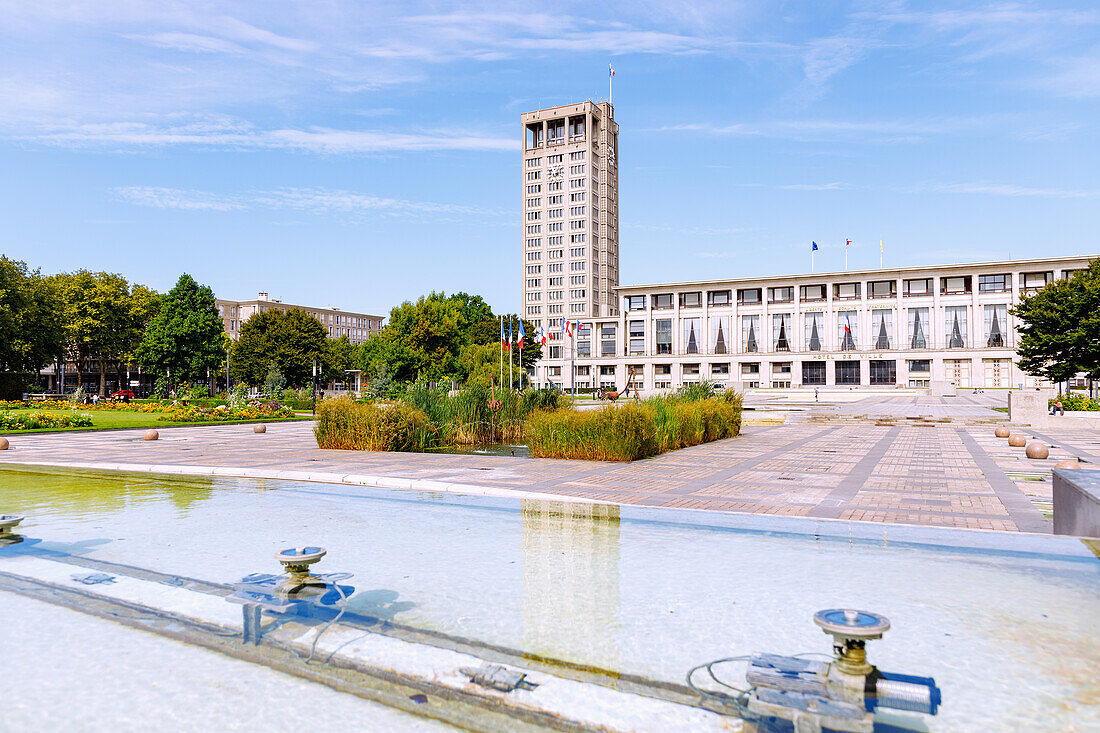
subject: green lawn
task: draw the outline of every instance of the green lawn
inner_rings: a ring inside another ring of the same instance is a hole
[[[66,428],[61,429],[47,428],[28,430],[0,430],[0,434],[14,435],[35,433],[111,429],[140,428],[156,428],[189,425],[234,424],[256,422],[271,422],[310,419],[307,417],[300,417],[272,419],[225,421],[191,422],[174,422],[157,420],[161,416],[156,413],[144,413],[124,411],[111,411],[75,410],[77,414],[90,415],[94,424],[90,427]],[[31,410],[35,412],[58,415],[71,414],[68,410]]]

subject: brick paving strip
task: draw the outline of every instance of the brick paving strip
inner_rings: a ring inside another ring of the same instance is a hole
[[[810,510],[807,516],[822,518],[839,518],[841,513],[861,489],[873,471],[901,432],[901,427],[893,427],[864,455],[850,472],[841,481],[817,506]]]
[[[587,501],[738,512],[991,529],[1050,532],[1050,524],[1032,503],[1049,504],[1049,482],[1014,483],[1014,468],[1042,473],[1044,463],[1020,462],[1020,456],[999,454],[990,437],[953,426],[930,427],[809,424],[750,426],[737,438],[689,448],[629,464],[470,455],[375,453],[317,449],[309,423],[271,423],[266,435],[254,435],[250,425],[165,428],[159,441],[143,442],[140,430],[7,436],[14,449],[0,453],[0,464],[76,465],[111,470],[280,479],[569,501]],[[1066,432],[1076,448],[1044,435],[1037,436],[1086,458],[1100,453],[1100,431]],[[923,404],[903,407],[911,411],[928,411]]]
[[[1008,512],[1020,531],[1029,532],[1043,532],[1048,533],[1052,531],[1052,522],[1041,514],[1028,497],[1023,494],[1018,487],[965,429],[959,427],[956,431],[978,467],[1002,504]]]

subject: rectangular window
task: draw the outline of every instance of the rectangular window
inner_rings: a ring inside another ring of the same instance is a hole
[[[848,311],[838,311],[837,315],[838,335],[838,350],[843,351],[855,351],[858,347],[858,311],[846,310]]]
[[[933,294],[932,285],[932,278],[924,278],[922,279],[909,279],[904,281],[903,291],[903,295],[907,297],[927,296]]]
[[[946,306],[945,311],[945,330],[946,340],[945,347],[950,348],[967,348],[967,306]]]
[[[841,300],[850,300],[859,299],[860,295],[860,283],[838,283],[834,285],[834,299]]]
[[[788,303],[793,302],[793,295],[794,291],[793,287],[773,287],[768,289],[768,293],[769,303]]]
[[[868,296],[873,299],[882,298],[889,298],[896,297],[896,290],[897,284],[895,280],[886,280],[882,281],[872,281],[868,283]]]
[[[526,185],[526,193],[531,194],[541,193],[541,184],[536,184],[532,185]]]
[[[759,351],[759,341],[760,315],[746,315],[742,317],[742,351],[746,353],[754,353]]]
[[[601,356],[615,356],[616,352],[616,324],[604,324],[601,328]]]
[[[826,285],[823,284],[819,285],[806,285],[800,286],[800,302],[817,302],[826,300]]]
[[[952,277],[945,277],[941,278],[941,294],[945,295],[966,294],[971,293],[971,276],[954,276]]]
[[[710,322],[710,346],[712,354],[727,354],[731,353],[730,337],[732,336],[730,328],[730,316],[711,316],[709,320]]]
[[[682,369],[682,373],[684,377],[693,376],[698,376],[700,373],[700,365],[696,363],[694,364],[683,364]]]
[[[801,365],[802,385],[824,385],[826,382],[826,364],[822,361],[803,361]]]
[[[739,289],[737,292],[737,301],[738,305],[757,305],[761,303],[761,288],[755,288],[753,289]]]
[[[835,383],[838,385],[856,385],[860,384],[860,361],[839,361],[835,362]]]
[[[701,340],[703,336],[701,329],[701,318],[695,317],[682,319],[683,336],[682,347],[682,353],[689,354],[696,354],[700,353]]]
[[[1007,274],[1001,274],[997,275],[979,275],[978,280],[978,288],[980,293],[987,292],[1008,292],[1011,288],[1011,275]]]
[[[702,293],[698,291],[694,292],[682,293],[679,296],[679,303],[681,308],[698,308],[702,306]]]
[[[1053,272],[1033,272],[1031,273],[1023,273],[1021,276],[1021,288],[1026,292],[1034,291],[1045,287],[1052,279]]]
[[[821,351],[825,349],[825,343],[826,335],[824,323],[824,314],[819,312],[804,313],[804,328],[805,334],[804,338],[805,350],[812,351]]]
[[[673,308],[673,298],[672,294],[656,294],[652,296],[652,310],[661,310]]]
[[[721,290],[717,291],[708,291],[708,305],[712,307],[720,307],[730,305],[731,299],[731,290]]]
[[[583,191],[579,192],[570,194],[570,202],[573,203],[580,202],[584,202],[586,198],[586,192]]]
[[[931,342],[931,338],[928,308],[908,308],[907,327],[909,349],[923,349],[928,348]]]
[[[632,355],[640,355],[644,353],[644,321],[640,320],[634,320],[628,322],[628,328],[629,348],[628,353]]]
[[[929,373],[931,361],[926,359],[921,359],[917,360],[908,360],[908,368],[909,372],[924,373]]]
[[[672,323],[671,319],[659,319],[655,321],[656,354],[672,354]]]
[[[635,296],[626,296],[626,311],[645,311],[645,295],[637,295]]]
[[[772,330],[773,350],[777,352],[787,352],[791,351],[791,341],[792,337],[791,328],[791,314],[772,314]]]
[[[871,337],[874,350],[886,350],[892,348],[893,340],[892,328],[893,326],[893,311],[889,309],[872,309],[872,328]]]
[[[711,376],[727,376],[730,372],[730,365],[727,361],[726,363],[715,363],[711,364]]]
[[[1007,313],[1007,305],[984,305],[984,338],[986,346],[990,348],[1003,348],[1008,346]]]
[[[871,360],[869,364],[870,384],[875,385],[896,385],[897,381],[897,376],[896,361],[892,360]]]

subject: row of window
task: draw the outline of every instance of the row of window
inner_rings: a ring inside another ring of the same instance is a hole
[[[968,322],[969,306],[949,306],[944,309],[943,330],[939,339],[935,339],[931,326],[929,308],[906,308],[902,333],[895,335],[895,311],[888,309],[872,310],[868,333],[861,332],[858,311],[841,311],[836,314],[835,340],[830,342],[823,312],[803,314],[802,338],[799,342],[792,322],[793,314],[771,314],[771,332],[766,335],[761,329],[761,315],[741,315],[739,335],[732,332],[730,315],[709,318],[707,331],[703,327],[703,318],[680,318],[679,354],[707,353],[713,354],[752,353],[768,350],[775,352],[839,351],[946,348],[1007,348],[1011,337],[1007,317],[1007,304],[984,305],[980,341],[975,343]],[[673,319],[657,319],[653,322],[654,334],[653,354],[673,354]],[[646,354],[646,321],[632,320],[627,323],[627,342],[623,352],[629,355]],[[605,324],[600,327],[600,354],[608,357],[617,353],[616,324]],[[578,332],[578,345],[591,339],[588,327]],[[736,347],[732,340],[740,336]]]
[[[748,288],[735,290],[737,305],[758,305],[763,303],[765,289],[769,304],[793,303],[795,299],[795,289],[792,285],[765,288]],[[1009,292],[1012,288],[1012,274],[977,275],[978,293]],[[944,295],[972,294],[973,276],[940,277],[939,294]],[[907,298],[934,295],[935,279],[930,278],[902,279],[902,295]],[[881,280],[866,282],[866,295],[872,299],[897,297],[898,280]],[[1053,271],[1020,274],[1020,288],[1025,291],[1033,291],[1044,287],[1053,280]],[[856,300],[862,297],[864,282],[833,283],[833,300]],[[799,285],[798,302],[822,302],[827,300],[828,288],[827,284]],[[732,290],[706,291],[708,306],[728,306],[734,294]],[[702,307],[704,291],[678,293],[679,308]],[[673,308],[675,295],[670,292],[650,295],[651,308],[657,310]],[[626,296],[627,311],[646,310],[646,295]],[[1066,270],[1063,275],[1068,278],[1078,271]]]

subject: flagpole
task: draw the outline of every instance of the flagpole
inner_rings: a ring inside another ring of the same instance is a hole
[[[844,268],[846,272],[848,269],[848,245],[846,241],[845,250],[845,263]]]
[[[884,246],[883,241],[884,240],[880,239],[880,269],[884,268],[883,267],[883,256]]]
[[[513,369],[512,364],[513,362],[511,345],[512,337],[512,317],[509,315],[509,341],[508,345],[509,357],[509,391],[513,388],[514,384],[513,377]]]
[[[611,64],[609,61],[609,104],[612,104],[612,91],[613,73]]]
[[[503,386],[503,358],[504,344],[503,317],[501,314],[500,319],[501,332],[500,353],[500,373],[499,380]]]

